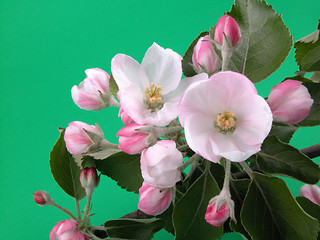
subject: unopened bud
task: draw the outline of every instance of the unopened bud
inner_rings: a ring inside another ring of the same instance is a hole
[[[95,168],[91,167],[92,168],[86,168],[83,170],[82,171],[80,175],[80,181],[82,186],[86,191],[87,195],[91,195],[94,189],[98,186],[100,179]]]
[[[54,202],[50,196],[51,195],[47,192],[43,191],[37,191],[37,192],[33,194],[34,198],[34,200],[37,204],[41,206],[45,206],[45,205],[49,206],[53,205]]]
[[[318,205],[320,205],[320,188],[318,186],[314,185],[304,184],[300,189],[299,194],[300,196],[308,198],[309,200]]]
[[[228,15],[223,15],[219,20],[215,28],[214,40],[219,44],[222,46],[223,44],[224,46],[224,39],[226,38],[233,47],[234,47],[238,44],[241,37],[241,31],[239,26],[236,20]]]

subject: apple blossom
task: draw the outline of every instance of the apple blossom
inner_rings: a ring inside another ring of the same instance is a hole
[[[221,62],[212,44],[209,40],[210,40],[210,36],[206,34],[206,36],[200,38],[194,48],[192,58],[193,63],[193,67],[197,73],[201,73],[204,72],[209,74],[207,75],[211,75],[215,72],[219,70],[221,66]]]
[[[49,193],[45,191],[40,191],[38,190],[37,192],[33,194],[34,198],[34,201],[40,206],[45,206],[45,205],[49,206],[53,205],[54,202],[51,197]]]
[[[241,74],[229,71],[225,71],[212,75],[209,80],[198,82],[193,84],[187,89],[180,102],[179,115],[180,123],[184,126],[186,139],[191,149],[203,157],[213,162],[218,162],[222,156],[230,161],[237,162],[244,161],[259,151],[262,143],[270,131],[272,123],[272,113],[266,101],[258,95],[256,90],[252,82],[248,78]]]
[[[178,107],[180,98],[185,90],[191,82],[202,80],[208,78],[204,75],[197,76],[180,81],[182,75],[181,56],[170,49],[165,49],[154,43],[147,51],[142,61],[141,65],[131,57],[123,54],[118,54],[111,60],[111,68],[112,74],[119,88],[120,102],[122,108],[137,124],[147,124],[159,126],[165,126],[178,117]]]
[[[299,195],[303,197],[305,197],[312,201],[314,203],[318,205],[320,205],[320,189],[317,185],[313,185],[305,184],[300,188]]]
[[[102,139],[104,139],[103,133],[102,133],[101,129],[96,126],[86,124],[86,123],[78,121],[76,121],[69,123],[69,126],[65,129],[64,139],[66,143],[67,150],[72,154],[77,155],[85,154],[89,149],[92,146],[97,142],[102,141]]]
[[[86,191],[87,196],[92,194],[93,190],[98,186],[100,179],[95,168],[93,167],[89,168],[86,168],[81,171],[80,176],[80,182],[82,186]]]
[[[235,19],[227,15],[224,15],[219,19],[215,28],[214,39],[218,44],[223,45],[224,43],[224,35],[229,42],[230,42],[233,47],[237,45],[241,37],[241,33],[240,28],[238,24]]]
[[[67,220],[58,222],[55,226],[50,233],[50,240],[89,240],[88,236],[87,236],[79,231],[77,228],[78,224],[75,220],[71,219],[69,219]]]
[[[217,210],[216,202],[214,201],[210,203],[209,203],[206,211],[205,218],[206,222],[214,226],[216,226],[218,227],[223,225],[225,221],[229,218],[230,214],[230,210],[229,207],[225,201]]]
[[[71,90],[73,100],[78,107],[82,109],[98,111],[109,106],[118,106],[118,102],[114,98],[110,92],[109,87],[109,75],[104,71],[98,68],[89,69],[85,70],[87,77],[77,86],[73,86]]]
[[[142,186],[139,190],[139,201],[138,206],[139,210],[140,210],[149,215],[153,215],[154,216],[162,213],[169,207],[171,202],[172,202],[174,196],[173,191],[174,190],[170,188],[168,189],[163,189],[161,190],[153,187],[144,182]]]
[[[180,151],[176,150],[176,143],[171,140],[161,140],[154,145],[142,151],[141,158],[141,168],[142,176],[145,182],[152,187],[161,189],[166,188],[170,188],[174,186],[176,182],[180,181],[181,178],[179,168],[183,163],[183,157]]]
[[[301,84],[302,82],[294,80],[286,80],[281,83],[277,85],[272,88],[268,98],[268,102],[272,111],[273,115],[275,121],[284,123],[289,124],[295,124],[300,122],[305,119],[308,115],[310,111],[313,104],[313,100],[310,95],[307,88]]]
[[[121,119],[124,125],[129,125],[135,123],[133,119],[120,107],[118,117],[121,117]]]

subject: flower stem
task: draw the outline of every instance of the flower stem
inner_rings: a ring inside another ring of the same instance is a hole
[[[174,126],[176,127],[163,128],[163,134],[161,135],[169,134],[173,133],[180,132],[184,129],[182,126]]]
[[[92,193],[87,195],[87,199],[86,206],[85,206],[83,218],[81,224],[79,225],[79,229],[83,228],[86,222],[86,220],[89,214],[91,199]]]
[[[189,145],[187,144],[183,145],[182,145],[177,148],[179,151],[184,151],[188,149],[189,149]]]
[[[254,179],[253,172],[249,166],[248,166],[246,162],[240,162],[240,164],[245,170],[249,176],[251,180],[252,179],[253,180]]]
[[[227,159],[225,159],[225,175],[224,182],[223,186],[222,191],[225,190],[227,192],[229,192],[229,184],[231,172],[230,169],[231,171],[231,161]]]
[[[75,217],[71,211],[67,209],[62,207],[59,205],[55,203],[54,202],[52,206],[56,207],[57,208],[65,213],[71,217],[75,220],[77,221],[79,219]]]
[[[79,201],[78,199],[75,199],[76,208],[77,212],[78,219],[81,219],[81,215]]]
[[[105,231],[106,230],[104,226],[92,226],[90,227],[94,230],[100,230]]]
[[[181,172],[185,170],[189,165],[195,161],[198,161],[200,159],[200,155],[196,154],[195,154],[187,160],[180,168],[179,166],[179,169]]]

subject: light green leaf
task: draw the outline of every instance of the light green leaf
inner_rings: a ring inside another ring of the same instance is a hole
[[[50,154],[50,164],[51,172],[55,180],[62,189],[69,195],[73,197],[78,200],[80,200],[86,196],[85,191],[80,182],[80,176],[81,170],[70,153],[66,149],[64,138],[64,129],[60,129],[61,133],[59,138],[52,150]]]
[[[320,33],[319,29],[320,25],[319,23],[318,29],[319,30],[317,30],[311,34],[295,42],[294,47],[296,48],[295,53],[295,58],[297,63],[298,63],[300,71],[309,72],[320,71],[320,39],[319,37]]]
[[[284,143],[280,141],[274,136],[268,136],[265,140],[258,155],[257,163],[260,170],[266,173],[278,174],[291,177],[303,182],[311,184],[317,183],[320,179],[320,169],[318,165],[305,155],[300,152],[299,150],[288,144]]]
[[[112,75],[110,75],[109,83],[109,87],[110,91],[115,98],[116,99],[118,100],[117,95],[117,91],[118,93],[119,89]]]
[[[130,155],[122,152],[112,155],[106,159],[100,160],[95,160],[96,167],[101,173],[110,177],[117,182],[120,187],[132,192],[138,193],[143,181],[141,174],[140,165],[140,155]]]
[[[174,208],[173,219],[174,226],[175,230],[175,240],[196,239],[207,240],[218,239],[223,233],[222,227],[215,227],[209,224],[205,220],[205,214],[207,206],[211,198],[219,194],[219,189],[208,168],[207,168],[203,174],[195,181],[180,200],[176,204]],[[210,164],[209,162],[206,164]]]
[[[236,0],[230,12],[226,13],[237,21],[240,27],[242,35],[240,46],[234,53],[229,66],[229,70],[241,73],[245,75],[253,82],[258,82],[266,78],[278,69],[287,56],[292,46],[292,37],[289,31],[283,22],[280,15],[275,12],[265,1],[255,0]]]
[[[147,240],[152,239],[153,235],[157,232],[162,229],[163,225],[162,221],[158,219],[118,219],[114,220],[107,221],[104,225],[108,236],[114,238],[126,239],[143,240]]]
[[[317,220],[309,216],[302,210],[293,197],[283,180],[278,178],[268,176],[257,173],[253,173],[254,180],[251,183],[241,211],[241,217],[242,223],[252,238],[252,239],[263,240],[277,239],[288,240],[316,240],[318,233],[318,224]]]

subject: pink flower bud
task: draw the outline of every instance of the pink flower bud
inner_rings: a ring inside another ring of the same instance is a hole
[[[284,123],[289,124],[294,124],[300,122],[307,117],[311,109],[313,102],[307,88],[299,81],[293,80],[286,80],[272,88],[268,98],[268,102],[272,111],[273,117],[275,121]]]
[[[50,233],[50,240],[89,240],[88,236],[87,236],[79,231],[77,228],[78,224],[75,220],[71,219],[69,219],[67,220],[58,222],[55,226]]]
[[[163,213],[170,205],[173,199],[173,194],[172,189],[165,189],[159,190],[161,189],[154,188],[144,182],[142,186],[139,190],[139,201],[138,206],[139,210],[140,210],[149,215],[153,215],[154,216]]]
[[[135,154],[139,153],[144,149],[148,147],[149,145],[153,143],[153,141],[151,141],[152,136],[148,133],[139,130],[139,128],[143,127],[143,125],[135,124],[131,124],[124,127],[115,135],[119,137],[119,144],[118,146],[120,150],[129,154]],[[154,139],[154,143],[155,141],[157,139]]]
[[[66,145],[67,149],[71,154],[78,155],[85,154],[92,145],[95,144],[94,140],[97,142],[101,141],[104,137],[103,134],[100,129],[99,130],[96,126],[90,125],[79,121],[75,121],[70,123],[69,124],[65,131],[64,138]],[[91,136],[88,135],[91,134]]]
[[[209,203],[206,211],[205,218],[206,222],[214,226],[216,226],[218,227],[223,225],[229,217],[230,215],[230,209],[228,204],[226,203],[228,202],[223,202],[217,210],[216,202],[217,204],[217,201],[215,200],[210,202]]]
[[[120,108],[118,116],[122,118],[121,119],[124,124],[125,125],[129,125],[135,123],[135,121],[122,109],[124,108]]]
[[[315,185],[310,185],[306,184],[300,188],[299,194],[300,196],[305,197],[312,201],[314,203],[318,205],[320,205],[320,189],[319,187]]]
[[[51,198],[49,193],[44,191],[37,191],[37,192],[33,194],[34,198],[34,200],[37,204],[41,206],[45,206],[45,205],[49,206],[53,205],[54,202],[53,202],[52,198]]]
[[[224,35],[225,35],[227,39],[228,39],[232,46],[236,46],[238,43],[241,37],[241,31],[239,26],[235,19],[227,15],[223,15],[219,20],[215,28],[214,40],[222,46],[224,41]]]
[[[81,109],[98,111],[110,105],[115,105],[116,101],[113,97],[109,90],[109,75],[104,71],[98,68],[91,69],[87,69],[85,72],[87,76],[85,80],[80,83],[79,86],[74,85],[71,91],[73,100],[77,106],[81,108]]]
[[[100,179],[100,178],[97,174],[96,168],[92,167],[91,168],[87,168],[83,169],[80,175],[80,181],[83,188],[85,188],[87,195],[91,195],[94,189],[98,186]]]
[[[141,158],[141,168],[142,176],[145,182],[151,186],[160,189],[173,187],[181,178],[179,168],[183,163],[183,157],[180,151],[176,149],[176,145],[174,141],[168,140],[161,140],[154,145],[142,151]]]
[[[216,53],[212,43],[209,41],[211,36],[207,35],[205,36],[200,38],[194,48],[192,58],[194,70],[198,73],[208,73],[206,74],[211,75],[215,72],[220,69],[221,65],[221,61]]]

